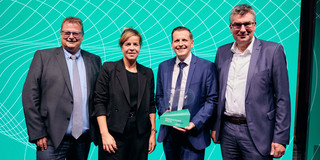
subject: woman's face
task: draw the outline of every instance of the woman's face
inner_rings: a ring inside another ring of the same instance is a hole
[[[128,38],[127,41],[125,41],[121,48],[121,49],[123,53],[124,58],[129,61],[135,61],[137,58],[139,54],[140,48],[141,47],[139,41],[140,43],[140,38],[137,36],[132,36]]]

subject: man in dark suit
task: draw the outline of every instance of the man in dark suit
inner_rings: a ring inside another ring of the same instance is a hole
[[[214,142],[220,141],[223,159],[256,159],[269,159],[281,157],[285,151],[285,145],[289,143],[290,131],[290,102],[287,66],[283,46],[277,43],[264,41],[254,37],[254,33],[256,26],[255,12],[249,5],[238,5],[231,10],[230,21],[230,29],[236,42],[219,47],[216,57],[215,62],[218,74],[219,84],[219,96],[216,120],[214,124],[212,135]]]
[[[92,110],[92,98],[95,85],[101,66],[101,61],[100,57],[80,49],[80,45],[83,39],[84,32],[83,31],[82,21],[78,18],[74,17],[68,17],[63,20],[61,31],[61,41],[62,47],[36,51],[32,62],[23,88],[22,97],[23,105],[28,132],[30,142],[37,144],[37,159],[87,159],[90,147],[91,140],[94,135],[93,122],[89,117]]]
[[[172,32],[172,47],[177,56],[173,58],[163,62],[159,65],[157,81],[156,98],[156,103],[160,117],[165,112],[184,109],[188,109],[191,116],[189,126],[184,128],[172,127],[161,125],[160,131],[158,137],[158,141],[163,143],[165,155],[167,160],[187,159],[197,160],[195,159],[204,159],[205,148],[210,145],[210,125],[208,125],[209,120],[216,106],[217,98],[217,83],[215,65],[211,62],[197,57],[191,53],[191,49],[193,46],[193,40],[191,31],[184,27],[177,27]]]

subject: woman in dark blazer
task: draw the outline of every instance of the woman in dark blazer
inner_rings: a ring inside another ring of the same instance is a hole
[[[141,35],[135,30],[131,28],[125,28],[122,33],[119,43],[124,56],[121,60],[114,62],[108,62],[104,63],[97,81],[94,102],[94,116],[96,116],[100,130],[99,159],[111,159],[124,160],[131,159],[142,160],[148,158],[148,153],[150,153],[154,150],[156,143],[155,136],[156,132],[155,127],[155,112],[156,112],[154,100],[154,76],[151,69],[143,66],[136,61],[141,47],[142,41]]]

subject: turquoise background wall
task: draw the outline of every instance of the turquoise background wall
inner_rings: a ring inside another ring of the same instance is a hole
[[[171,39],[170,35],[173,28],[183,25],[191,29],[194,36],[194,47],[191,51],[197,56],[213,61],[218,47],[234,41],[228,27],[229,23],[229,13],[236,4],[246,3],[253,6],[257,15],[257,26],[255,34],[258,38],[280,43],[284,46],[288,64],[292,110],[292,123],[290,143],[285,154],[282,159],[292,159],[294,118],[297,75],[300,10],[300,0],[196,0],[181,0],[177,1],[169,0],[103,0],[79,0],[75,1],[63,0],[0,0],[0,142],[0,159],[35,159],[35,145],[28,143],[28,138],[21,101],[21,92],[31,61],[36,50],[60,46],[60,29],[63,19],[68,16],[77,16],[83,20],[85,33],[81,48],[100,56],[103,61],[114,61],[120,59],[122,55],[118,42],[121,32],[124,27],[132,26],[142,34],[143,43],[138,60],[139,63],[152,68],[156,76],[159,63],[176,55],[171,48]],[[220,145],[211,144],[206,150],[206,159],[215,160],[221,159]],[[162,144],[158,144],[155,151],[149,155],[150,159],[165,159],[163,152]],[[89,155],[89,159],[97,159],[97,148],[92,146]],[[157,129],[160,126],[157,121]]]

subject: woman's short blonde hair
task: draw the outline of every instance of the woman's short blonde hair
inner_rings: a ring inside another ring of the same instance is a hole
[[[139,32],[131,27],[125,27],[123,30],[123,31],[120,38],[119,43],[120,47],[122,47],[125,42],[131,37],[134,36],[138,36],[140,40],[139,41],[140,47],[142,44],[142,38]]]

